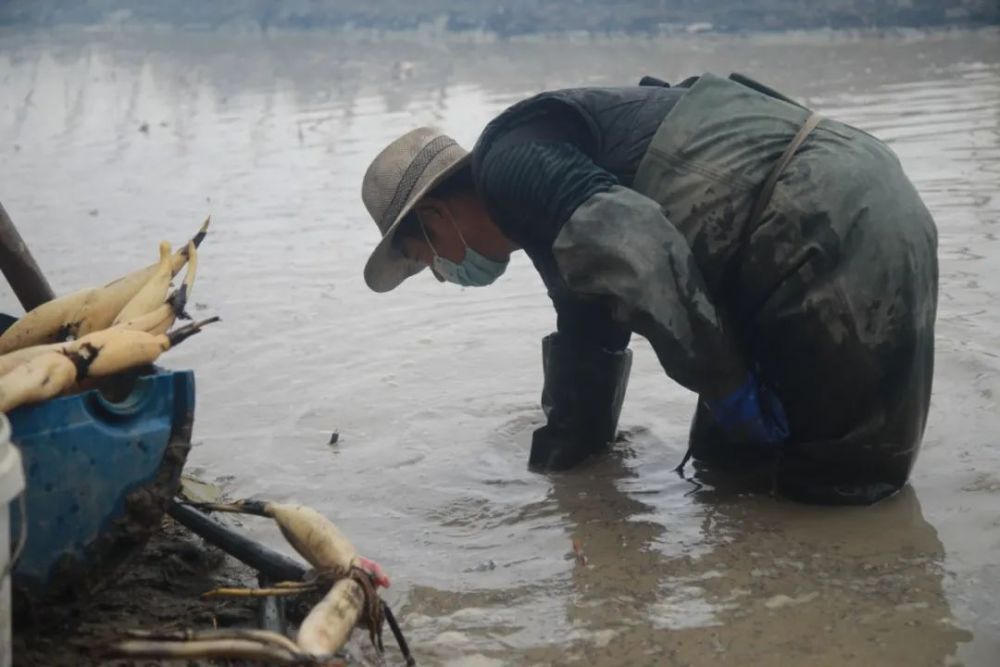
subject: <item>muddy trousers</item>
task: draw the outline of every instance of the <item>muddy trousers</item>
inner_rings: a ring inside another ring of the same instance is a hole
[[[712,468],[749,471],[769,468],[776,490],[782,495],[796,501],[819,504],[869,505],[893,494],[904,486],[916,457],[926,417],[930,381],[915,384],[907,388],[907,398],[889,420],[873,417],[879,424],[866,423],[840,438],[809,440],[793,434],[792,440],[777,446],[728,443],[702,401],[698,402],[690,432],[690,454],[697,463]],[[829,406],[829,420],[841,418],[834,406]],[[932,361],[929,354],[925,366],[930,373]],[[816,396],[817,403],[823,402],[822,396]]]
[[[779,395],[788,415],[791,434],[789,440],[778,446],[727,443],[702,401],[698,403],[690,433],[690,453],[694,459],[710,466],[741,469],[763,464],[772,466],[777,488],[784,495],[799,501],[828,504],[871,504],[895,492],[905,484],[918,453],[929,409],[934,365],[934,318],[937,296],[937,265],[933,236],[923,234],[928,241],[921,261],[898,262],[891,280],[880,281],[870,265],[856,265],[849,256],[829,280],[818,280],[792,298],[774,304],[754,322],[747,353],[763,381]],[[891,334],[868,330],[869,313],[877,309],[894,311]],[[891,245],[880,251],[888,256],[905,247],[912,253],[920,242],[913,233],[906,244],[891,243],[893,233],[880,237]],[[912,221],[916,226],[926,228],[926,221]]]

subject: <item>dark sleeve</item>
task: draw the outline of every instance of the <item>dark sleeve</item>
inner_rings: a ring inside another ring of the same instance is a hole
[[[593,342],[631,329],[649,339],[667,375],[697,393],[713,395],[746,373],[742,357],[711,297],[683,235],[668,221],[655,201],[620,185],[614,175],[599,167],[578,145],[562,142],[524,141],[495,146],[481,163],[480,191],[502,230],[528,250],[553,259],[555,270],[541,270],[559,313],[559,331]]]
[[[628,326],[613,319],[609,299],[573,294],[558,278],[558,270],[551,258],[551,247],[562,226],[577,207],[596,193],[607,190],[617,182],[614,176],[600,168],[574,143],[547,140],[557,137],[569,139],[577,133],[561,134],[558,129],[534,122],[508,134],[496,142],[480,168],[479,187],[491,212],[506,235],[523,247],[533,258],[546,283],[557,314],[557,328],[567,341],[614,351],[626,349],[630,336]]]
[[[626,349],[629,343],[631,332],[627,325],[618,321],[613,317],[609,300],[576,295],[566,291],[554,292],[550,290],[550,296],[557,314],[557,331],[567,339],[583,347],[593,347],[615,352]]]
[[[494,220],[505,235],[532,254],[550,249],[562,226],[577,207],[595,194],[609,189],[618,182],[614,175],[600,168],[578,146],[571,143],[533,140],[518,142],[507,139],[491,148],[480,164],[477,175],[477,187]]]
[[[746,369],[738,344],[729,334],[723,315],[713,301],[685,238],[664,215],[658,203],[632,190],[617,185],[610,190],[596,194],[575,210],[562,229],[553,247],[553,254],[566,285],[576,293],[609,298],[634,330],[648,339],[666,373],[680,384],[702,395],[715,396],[733,386],[745,377]]]

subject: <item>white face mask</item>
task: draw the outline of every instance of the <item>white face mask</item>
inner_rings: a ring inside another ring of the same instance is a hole
[[[510,260],[500,262],[484,257],[469,246],[457,226],[452,223],[464,246],[464,256],[461,262],[457,263],[440,256],[428,236],[422,222],[420,222],[421,231],[434,254],[433,267],[438,274],[449,282],[464,286],[485,286],[491,284],[504,273]]]

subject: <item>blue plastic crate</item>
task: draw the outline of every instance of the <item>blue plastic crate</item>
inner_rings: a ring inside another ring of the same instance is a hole
[[[114,403],[95,390],[17,408],[8,414],[15,444],[21,449],[27,481],[26,500],[28,528],[27,544],[14,570],[14,590],[35,599],[70,593],[82,594],[104,583],[135,550],[141,547],[159,524],[168,500],[175,493],[190,444],[195,402],[194,373],[157,369],[138,378],[124,399]]]

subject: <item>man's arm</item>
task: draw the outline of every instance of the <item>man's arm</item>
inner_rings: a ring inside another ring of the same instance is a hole
[[[487,205],[502,228],[530,252],[550,254],[555,267],[539,267],[543,274],[555,274],[560,285],[548,285],[551,291],[598,303],[609,320],[612,307],[620,307],[619,327],[629,328],[649,338],[667,375],[691,390],[707,396],[723,395],[742,381],[746,370],[735,342],[729,336],[683,235],[666,218],[655,201],[619,185],[614,175],[599,167],[578,147],[567,142],[512,142],[490,150],[481,162],[480,186]],[[561,318],[576,324],[560,328],[560,332],[585,329],[569,306]]]
[[[616,185],[587,199],[569,216],[553,245],[553,255],[567,287],[577,293],[608,297],[618,304],[632,329],[649,339],[665,372],[679,383],[698,393],[728,437],[735,441],[778,442],[788,437],[787,421],[778,398],[765,389],[745,363],[735,340],[728,334],[723,315],[714,304],[684,236],[668,221],[657,203],[635,191]]]
[[[541,403],[548,422],[534,433],[529,463],[534,469],[557,470],[569,468],[594,453],[605,450],[614,439],[627,385],[631,363],[631,352],[627,349],[630,333],[627,327],[613,319],[605,298],[580,298],[564,293],[560,295],[550,292],[557,314],[557,332],[545,337],[542,342],[544,381]]]
[[[657,203],[635,191],[619,186],[614,186],[583,201],[563,225],[553,245],[553,255],[567,287],[576,293],[607,297],[620,305],[631,328],[649,340],[667,374],[682,385],[701,395],[724,396],[744,379],[746,369],[741,355],[708,291],[685,237],[666,219]]]
[[[720,425],[734,440],[782,440],[787,434],[784,417],[772,396],[764,394],[745,363],[709,293],[686,240],[664,215],[656,202],[619,184],[613,175],[597,166],[580,148],[567,142],[533,142],[514,143],[488,153],[481,163],[480,190],[499,225],[528,250],[543,251],[556,266],[548,280],[559,283],[557,291],[604,309],[604,320],[644,335],[651,343],[666,374],[705,399]],[[559,334],[573,332],[578,340],[589,329],[567,312]],[[566,352],[565,363],[585,357],[578,351]]]

